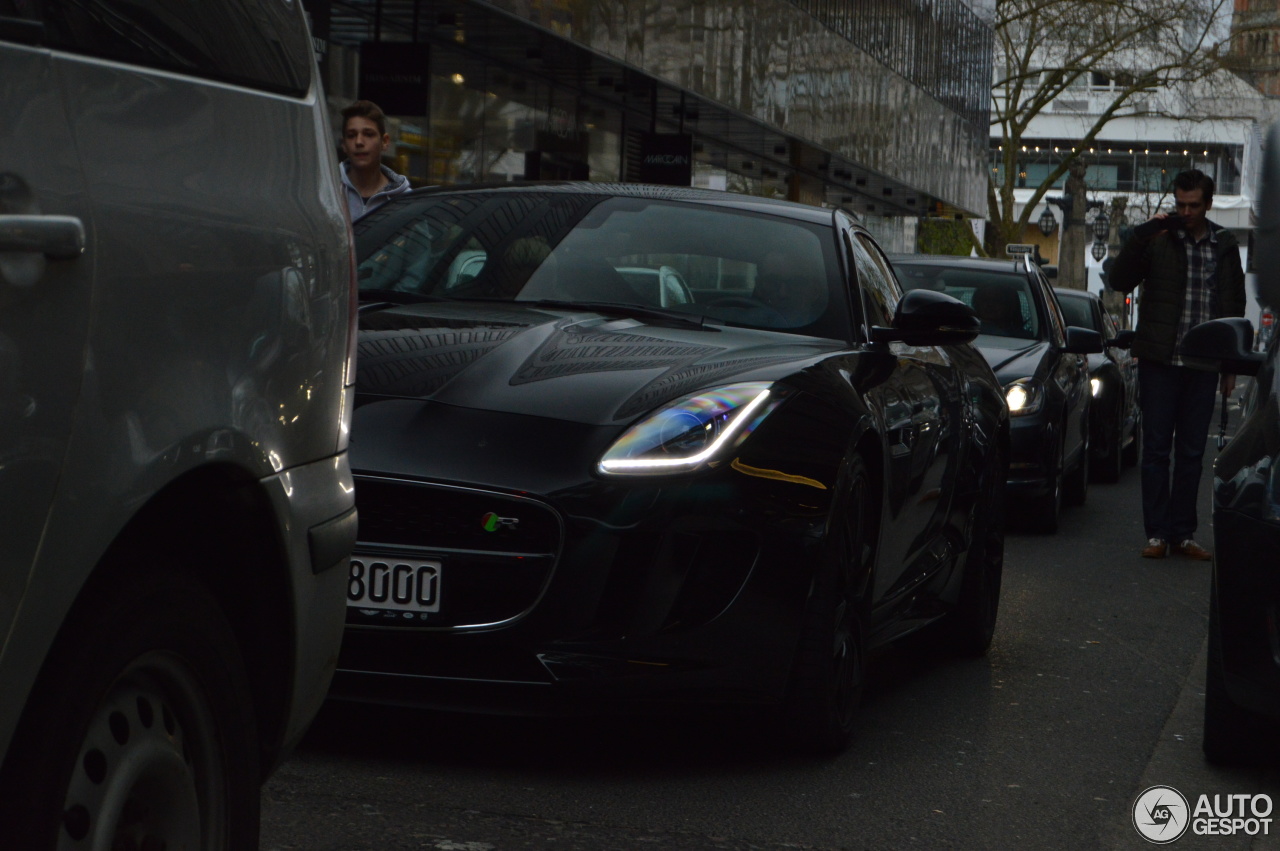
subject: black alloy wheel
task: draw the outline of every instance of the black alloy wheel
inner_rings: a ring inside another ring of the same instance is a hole
[[[1045,461],[1045,467],[1047,480],[1047,492],[1028,501],[1025,506],[1027,524],[1033,532],[1052,534],[1058,531],[1063,500],[1063,477],[1062,460],[1063,456],[1062,443],[1053,429],[1046,429],[1044,440],[1046,444],[1051,447],[1051,454]]]
[[[989,453],[979,486],[979,495],[974,507],[971,533],[960,594],[956,607],[942,622],[946,629],[947,647],[959,655],[977,657],[987,654],[994,636],[1002,582],[1005,544],[1007,463],[1004,450],[996,445]]]
[[[880,494],[875,493],[863,458],[853,456],[843,498],[834,505],[825,555],[814,579],[783,709],[783,730],[795,750],[812,755],[834,755],[846,749],[853,738],[856,717],[864,686],[866,662],[866,633],[861,601],[857,596],[858,581],[872,566],[875,529],[873,513],[880,504]]]
[[[1093,473],[1096,480],[1103,483],[1114,483],[1118,481],[1123,469],[1123,461],[1121,444],[1123,437],[1123,410],[1117,409],[1114,415],[1110,417],[1103,436],[1102,446],[1096,448],[1093,463]]]
[[[1067,505],[1078,506],[1085,504],[1088,491],[1091,454],[1091,438],[1088,426],[1088,412],[1081,420],[1085,423],[1083,442],[1076,465],[1070,473],[1064,475],[1063,484],[1063,503]],[[1059,453],[1060,459],[1065,457],[1065,447]],[[1064,436],[1067,430],[1064,426],[1063,430]]]
[[[1123,463],[1127,466],[1135,466],[1140,464],[1142,447],[1142,420],[1140,411],[1135,418],[1132,440],[1122,451]]]

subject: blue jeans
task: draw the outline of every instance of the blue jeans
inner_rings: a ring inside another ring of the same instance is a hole
[[[1209,426],[1213,415],[1219,376],[1215,373],[1139,360],[1139,391],[1143,433],[1141,475],[1144,524],[1147,538],[1159,538],[1175,543],[1194,536],[1198,524],[1197,499]],[[1172,478],[1169,472],[1172,453]]]

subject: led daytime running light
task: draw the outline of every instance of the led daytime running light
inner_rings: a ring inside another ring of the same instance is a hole
[[[683,468],[694,468],[712,457],[735,438],[740,431],[752,422],[755,412],[764,405],[770,394],[769,389],[763,389],[751,402],[744,406],[717,438],[706,448],[695,455],[682,458],[626,459],[605,459],[598,464],[603,472],[618,473],[637,470],[651,470],[656,471]]]

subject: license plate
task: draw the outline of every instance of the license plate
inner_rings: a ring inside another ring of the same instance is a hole
[[[351,559],[348,589],[348,606],[352,608],[389,610],[416,613],[434,613],[440,610],[441,566],[440,561],[420,560],[395,557],[357,555]]]

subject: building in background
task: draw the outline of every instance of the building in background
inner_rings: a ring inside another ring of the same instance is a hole
[[[1181,89],[1157,88],[1129,102],[1085,149],[1087,202],[1094,205],[1089,215],[1111,211],[1113,198],[1125,198],[1125,215],[1130,225],[1144,221],[1156,212],[1172,210],[1171,179],[1180,171],[1196,167],[1214,178],[1217,186],[1210,218],[1237,233],[1243,246],[1248,246],[1262,128],[1269,108],[1265,98],[1238,76],[1226,70]],[[1024,136],[1016,159],[1019,212],[1068,151],[1079,145],[1085,133],[1114,101],[1114,81],[1101,73],[1093,73],[1034,118]],[[1058,264],[1063,212],[1059,203],[1065,175],[1033,211],[1020,241],[1039,246],[1041,255]],[[1094,253],[1091,234],[1082,247],[1090,291],[1103,292],[1102,266],[1119,245],[1115,227],[1103,241],[1107,248]],[[989,167],[997,178],[1003,176],[1003,138],[992,136]]]
[[[396,167],[418,185],[545,178],[693,184],[844,208],[858,214],[893,250],[911,250],[920,215],[980,215],[984,209],[994,0],[689,0],[671,4],[621,0],[305,0],[335,111],[358,96],[378,102],[393,118]]]
[[[1230,66],[1262,94],[1269,97],[1280,97],[1280,0],[1235,0],[1235,9],[1231,27]]]

